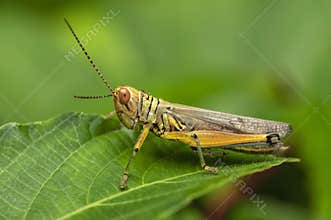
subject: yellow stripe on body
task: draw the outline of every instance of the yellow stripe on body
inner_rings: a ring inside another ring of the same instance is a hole
[[[196,142],[193,137],[193,133],[197,135],[199,142],[202,148],[205,147],[217,147],[230,145],[235,144],[253,143],[258,142],[267,142],[267,138],[268,134],[241,134],[231,133],[218,131],[200,130],[202,131],[182,132],[165,132],[161,137],[168,139],[175,139],[194,147],[196,146]]]

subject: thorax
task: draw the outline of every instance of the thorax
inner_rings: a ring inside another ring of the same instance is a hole
[[[149,95],[143,92],[140,92],[139,97],[139,99],[137,113],[138,118],[137,116],[139,122],[144,124],[145,123],[156,123],[158,114],[159,112],[159,106],[161,101],[160,99]]]

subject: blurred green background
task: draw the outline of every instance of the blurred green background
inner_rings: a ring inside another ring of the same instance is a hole
[[[63,21],[64,16],[68,19],[80,37],[84,39],[89,52],[101,70],[114,86],[125,84],[147,91],[155,96],[171,101],[221,111],[289,122],[295,129],[288,142],[292,147],[288,154],[302,159],[301,163],[285,165],[271,171],[251,177],[247,180],[266,204],[266,213],[262,213],[248,198],[237,193],[231,197],[238,188],[214,193],[193,202],[191,206],[179,212],[175,218],[246,219],[291,219],[296,218],[331,219],[331,192],[330,163],[331,148],[327,138],[330,134],[331,118],[331,27],[331,1],[307,1],[263,0],[239,1],[138,1],[30,1],[0,1],[0,38],[1,42],[0,89],[0,124],[11,121],[24,122],[43,120],[65,112],[76,111],[104,114],[113,110],[112,99],[86,101],[73,99],[72,95],[92,95],[107,94],[107,90],[97,77],[81,53],[70,57],[70,61],[64,57],[77,44]],[[111,13],[118,13],[107,21]]]

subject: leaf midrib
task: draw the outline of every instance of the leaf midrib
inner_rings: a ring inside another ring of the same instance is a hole
[[[179,178],[196,174],[204,172],[203,170],[198,170],[200,171],[196,171],[188,173],[187,173],[177,176],[173,176],[165,179],[159,180],[141,185],[135,187],[127,190],[125,191],[119,192],[117,193],[104,198],[96,201],[85,206],[79,208],[74,211],[63,216],[57,219],[59,219],[59,220],[68,218],[80,212],[93,207],[98,206],[98,204],[102,203],[109,200],[122,196],[131,192],[134,191],[150,186],[166,182],[167,181]]]
[[[188,176],[195,175],[200,173],[204,173],[206,171],[200,170],[192,172],[191,172],[180,175],[174,176],[148,183],[143,184],[127,190],[125,191],[119,192],[117,193],[104,198],[96,201],[87,205],[81,207],[77,209],[58,218],[56,219],[60,220],[63,220],[80,213],[88,209],[99,206],[102,203],[119,197],[127,194],[134,191],[158,184],[166,183],[166,182],[180,178]],[[267,168],[263,167],[257,167],[256,169],[248,171],[245,175],[248,175],[249,173],[256,172],[270,168],[273,166],[276,166],[282,164],[282,163],[288,161],[284,159],[285,160],[274,161],[270,161],[275,163],[271,163]],[[258,163],[252,163],[253,166],[253,164],[257,164],[261,165]]]

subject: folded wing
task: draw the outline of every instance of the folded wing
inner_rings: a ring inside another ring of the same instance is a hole
[[[261,134],[276,133],[282,138],[286,137],[291,131],[291,127],[288,123],[280,122],[249,117],[225,113],[208,110],[184,105],[164,102],[165,108],[167,112],[171,115],[173,115],[184,123],[185,123],[189,130],[213,130],[230,132],[234,133],[257,134]]]

